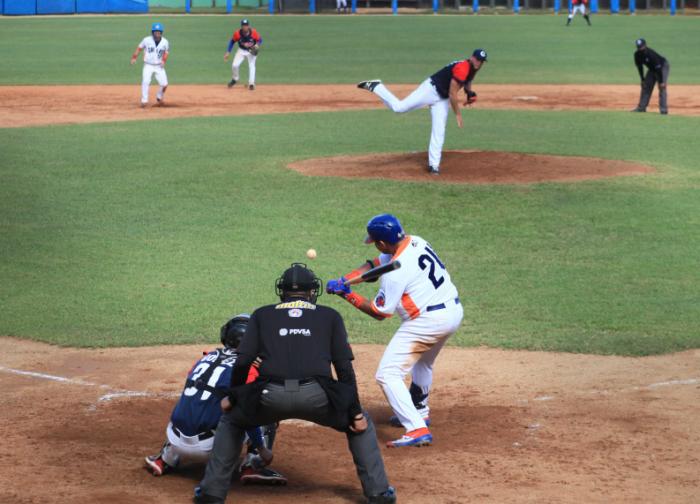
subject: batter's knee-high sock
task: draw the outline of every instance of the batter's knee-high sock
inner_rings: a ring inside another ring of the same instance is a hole
[[[587,22],[590,27],[591,25],[590,19],[588,14],[586,14],[583,16]]]

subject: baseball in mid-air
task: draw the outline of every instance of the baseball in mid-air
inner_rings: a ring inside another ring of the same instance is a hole
[[[311,248],[307,250],[306,255],[308,258],[313,260],[314,259],[317,257],[317,253],[315,249]]]

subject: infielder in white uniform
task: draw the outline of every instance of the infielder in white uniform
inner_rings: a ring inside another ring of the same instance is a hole
[[[407,432],[402,438],[387,443],[387,447],[421,446],[430,444],[433,438],[429,430],[429,412],[428,399],[433,377],[433,364],[439,352],[450,336],[456,332],[464,314],[457,292],[443,263],[428,242],[417,236],[409,236],[405,234],[398,219],[390,214],[381,214],[368,221],[366,243],[374,243],[381,255],[345,276],[327,283],[327,292],[342,296],[360,310],[380,321],[397,313],[403,321],[386,348],[375,376],[395,414],[392,423],[403,426]],[[379,291],[372,301],[350,290],[345,282],[376,266],[399,260],[402,267],[382,276]],[[404,377],[412,372],[412,382],[409,390],[404,383]]]
[[[144,38],[133,53],[131,59],[131,65],[135,63],[141,51],[144,50],[144,64],[142,76],[142,86],[141,107],[145,107],[148,102],[148,94],[149,88],[153,75],[160,86],[156,96],[157,102],[161,106],[164,102],[164,94],[168,85],[168,81],[164,66],[169,55],[169,43],[162,35],[164,30],[162,23],[153,23],[151,31],[152,35]]]
[[[469,59],[452,62],[421,83],[406,99],[400,100],[385,87],[380,79],[360,82],[357,87],[374,93],[379,96],[386,106],[391,110],[397,113],[403,113],[426,107],[430,108],[432,123],[432,127],[429,147],[428,172],[435,175],[439,175],[441,158],[449,109],[452,108],[456,118],[458,127],[462,128],[463,124],[458,93],[463,89],[466,95],[464,105],[473,104],[476,100],[476,93],[471,90],[471,83],[476,74],[487,59],[487,52],[482,49],[476,49]]]

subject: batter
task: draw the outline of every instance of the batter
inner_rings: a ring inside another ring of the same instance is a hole
[[[439,352],[451,335],[455,333],[461,323],[463,311],[456,289],[445,266],[430,244],[420,237],[406,235],[398,219],[390,214],[379,214],[368,222],[366,243],[373,243],[382,254],[347,275],[327,283],[327,292],[340,295],[361,311],[381,321],[397,313],[404,320],[386,348],[376,374],[376,378],[396,416],[392,421],[406,428],[406,434],[398,439],[387,443],[387,447],[420,446],[431,444],[433,439],[429,429],[429,412],[428,399],[433,377],[433,364]],[[345,282],[376,266],[397,260],[401,261],[401,268],[381,276],[381,287],[372,302],[349,289]],[[409,373],[413,374],[410,389],[405,388],[404,377]]]

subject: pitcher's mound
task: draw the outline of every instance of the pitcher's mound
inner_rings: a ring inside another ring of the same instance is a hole
[[[630,162],[595,158],[539,155],[505,152],[475,151],[448,151],[443,153],[440,176],[432,175],[427,172],[427,153],[379,154],[308,159],[290,164],[290,168],[305,175],[316,176],[331,176],[349,178],[374,178],[452,183],[487,184],[522,184],[553,181],[568,182],[649,173],[655,171],[650,167]]]

